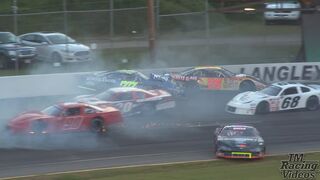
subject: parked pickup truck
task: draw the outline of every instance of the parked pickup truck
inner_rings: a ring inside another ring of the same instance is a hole
[[[36,55],[36,49],[33,47],[25,46],[20,43],[19,38],[18,38],[13,34],[9,32],[0,32],[0,69],[6,69],[10,67],[15,64],[17,60],[19,64],[24,63],[32,63],[33,60]]]

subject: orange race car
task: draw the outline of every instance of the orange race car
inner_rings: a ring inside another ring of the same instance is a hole
[[[168,74],[173,80],[180,83],[183,87],[188,88],[196,88],[210,90],[239,90],[243,92],[246,91],[255,91],[264,88],[267,84],[255,77],[244,74],[236,74],[229,71],[221,67],[215,66],[207,66],[205,67],[195,67],[189,68],[181,72]]]

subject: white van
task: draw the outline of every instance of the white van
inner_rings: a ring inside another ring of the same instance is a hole
[[[299,21],[301,14],[302,13],[298,10],[294,10],[301,8],[301,4],[297,1],[285,1],[283,2],[276,2],[266,3],[265,6],[266,11],[264,13],[264,17],[266,24],[269,24],[273,22],[274,21]]]

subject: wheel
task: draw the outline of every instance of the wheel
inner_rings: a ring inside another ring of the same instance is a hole
[[[147,116],[153,115],[155,112],[155,108],[153,104],[147,104],[149,103],[146,104],[142,107],[141,114]]]
[[[310,111],[313,111],[319,109],[319,100],[316,96],[312,96],[308,98],[306,105],[306,109]]]
[[[90,127],[92,132],[95,133],[100,136],[101,135],[105,135],[107,131],[106,132],[106,127],[105,127],[103,119],[99,118],[95,118],[91,120],[91,127]]]
[[[253,82],[251,81],[245,81],[241,82],[241,83],[239,87],[239,89],[241,92],[252,91],[256,91],[256,88]]]
[[[265,20],[265,25],[272,25],[274,23],[270,20]]]
[[[51,61],[53,62],[53,66],[57,66],[55,67],[61,66],[62,62],[62,58],[61,55],[60,55],[57,53],[53,53],[51,56]]]
[[[31,123],[31,131],[35,133],[36,134],[41,134],[46,131],[46,130],[48,126],[49,125],[45,122],[41,120],[37,120]]]
[[[266,102],[262,102],[260,103],[259,103],[256,109],[255,115],[256,114],[265,114],[269,112],[270,111],[269,106],[270,105]]]
[[[4,55],[0,55],[0,69],[7,69],[9,61],[7,57]]]

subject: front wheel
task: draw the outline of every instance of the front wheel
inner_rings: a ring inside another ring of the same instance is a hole
[[[310,111],[314,111],[319,109],[319,99],[317,97],[313,96],[312,96],[308,98],[306,105],[306,109]]]
[[[266,114],[270,112],[269,104],[266,102],[262,102],[260,103],[259,103],[256,109],[255,115],[256,114]]]
[[[51,56],[51,60],[53,64],[53,66],[57,67],[61,66],[62,62],[62,58],[60,54],[56,53],[53,53]]]

